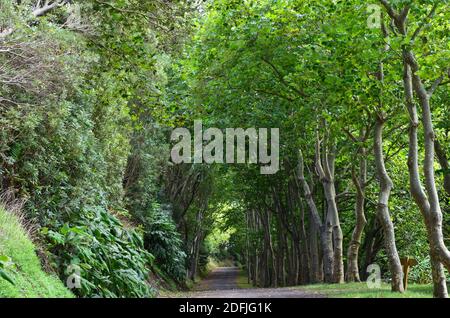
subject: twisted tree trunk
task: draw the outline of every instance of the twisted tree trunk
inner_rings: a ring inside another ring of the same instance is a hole
[[[405,97],[410,119],[408,166],[410,178],[410,187],[412,195],[422,214],[425,222],[430,246],[430,253],[434,286],[434,297],[448,297],[443,266],[450,270],[450,252],[444,244],[442,229],[442,213],[435,181],[434,168],[435,146],[435,138],[430,103],[430,98],[443,80],[443,75],[437,79],[429,90],[426,89],[418,73],[419,67],[410,45],[404,44],[402,48],[404,73],[403,77]],[[419,171],[417,129],[419,122],[416,107],[413,98],[413,90],[417,94],[422,110],[422,122],[424,130],[424,143],[425,157],[423,166],[426,194],[422,187]],[[406,5],[399,14],[390,4],[388,0],[380,0],[399,32],[405,38],[409,35],[407,26],[408,16],[411,6]],[[414,32],[410,40],[411,45],[421,33],[423,29],[429,25],[428,20],[433,18],[439,5],[446,5],[436,1],[425,19]]]
[[[345,275],[344,273],[343,254],[343,236],[340,223],[336,201],[336,193],[334,181],[334,167],[335,151],[334,147],[330,150],[324,141],[323,161],[321,158],[320,141],[317,136],[316,145],[316,170],[323,187],[327,205],[327,216],[326,220],[327,228],[332,228],[332,236],[334,253],[333,254],[333,283],[343,283]]]
[[[409,144],[408,164],[410,179],[410,188],[412,195],[422,214],[426,225],[430,248],[430,253],[434,290],[434,297],[446,298],[448,295],[444,270],[442,262],[447,260],[446,268],[449,268],[449,253],[443,241],[442,224],[442,214],[434,178],[434,135],[429,102],[430,97],[417,75],[413,75],[410,63],[411,52],[404,50],[404,86],[406,102],[410,117]],[[425,158],[423,166],[426,183],[426,190],[429,197],[424,192],[420,179],[418,157],[418,138],[417,133],[419,122],[416,106],[413,99],[413,88],[417,92],[422,108],[422,121],[424,126]]]
[[[314,226],[318,230],[323,257],[323,267],[324,281],[327,283],[331,283],[333,280],[333,254],[331,240],[331,236],[332,232],[331,225],[328,221],[322,222],[315,202],[310,189],[309,185],[306,180],[304,174],[304,161],[303,156],[301,151],[299,151],[298,178],[302,187],[304,192],[304,196],[307,202],[310,212]]]
[[[393,291],[404,292],[403,279],[403,272],[396,246],[394,228],[390,215],[388,205],[390,194],[393,184],[385,168],[383,153],[383,144],[382,133],[385,120],[379,115],[375,126],[374,139],[374,150],[377,173],[379,179],[380,189],[378,202],[377,215],[383,228],[386,253],[389,261],[389,265],[392,278],[391,287]]]

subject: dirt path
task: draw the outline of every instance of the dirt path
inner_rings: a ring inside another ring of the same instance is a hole
[[[237,280],[240,269],[237,267],[219,267],[214,270],[193,289],[196,291],[208,291],[221,290],[219,291],[238,289]]]
[[[197,285],[194,291],[182,296],[182,297],[197,298],[320,298],[325,296],[317,293],[303,291],[292,287],[284,288],[256,288],[240,289],[237,284],[238,275],[240,270],[236,267],[221,267],[214,270],[210,275]]]

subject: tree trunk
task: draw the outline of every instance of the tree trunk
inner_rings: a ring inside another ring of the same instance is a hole
[[[252,280],[252,258],[250,250],[250,242],[249,235],[251,228],[251,217],[248,211],[245,216],[246,218],[246,263],[247,279],[247,283],[250,284]]]
[[[360,152],[361,158],[360,157],[359,178],[353,171],[352,179],[356,189],[355,208],[355,215],[356,223],[348,250],[348,257],[347,280],[349,282],[360,282],[359,267],[358,258],[362,235],[367,222],[365,216],[364,210],[365,200],[365,192],[367,169],[366,149],[362,148]]]
[[[286,243],[287,239],[287,234],[286,236],[285,231],[279,221],[278,223],[277,232],[278,236],[278,240],[276,257],[277,271],[276,269],[277,274],[277,278],[278,286],[283,287],[286,285],[286,264],[285,262],[288,257],[289,259],[288,252],[289,254],[288,248]]]
[[[268,274],[266,278],[265,287],[278,287],[277,274],[277,266],[275,256],[270,229],[270,220],[269,213],[266,209],[261,212],[261,219],[264,231],[265,245],[267,264],[266,263]]]
[[[328,221],[322,222],[308,183],[307,182],[304,175],[304,165],[303,156],[300,150],[299,155],[299,161],[298,176],[300,183],[303,188],[305,198],[309,207],[313,222],[315,226],[319,233],[323,256],[323,267],[324,281],[327,283],[331,283],[333,280],[333,253],[331,241],[331,225]]]
[[[299,251],[300,255],[299,257],[301,268],[301,278],[300,283],[305,284],[310,283],[312,274],[311,265],[308,240],[306,233],[305,224],[305,213],[303,204],[300,201],[300,236],[301,246],[299,246]]]
[[[394,229],[389,212],[388,204],[391,190],[393,186],[392,182],[385,168],[383,153],[383,143],[382,134],[385,119],[378,116],[375,127],[374,140],[374,146],[375,160],[378,178],[379,178],[380,189],[378,202],[377,215],[381,224],[383,229],[385,246],[386,252],[389,262],[390,271],[392,276],[392,280],[391,285],[392,291],[404,292],[402,267],[396,246]]]
[[[382,244],[382,229],[379,223],[379,220],[376,216],[372,218],[371,222],[370,230],[366,234],[363,246],[363,250],[365,255],[364,260],[364,264],[362,268],[361,275],[362,280],[366,280],[368,276],[367,269],[369,265],[373,263],[379,251]]]
[[[343,236],[340,224],[336,200],[336,193],[334,181],[334,157],[335,151],[334,146],[330,151],[324,141],[324,157],[322,162],[320,151],[320,142],[317,136],[316,149],[316,169],[323,187],[327,205],[327,227],[331,227],[332,231],[332,238],[334,251],[333,256],[333,277],[332,281],[335,283],[344,283],[343,245]]]
[[[410,180],[410,188],[412,195],[422,214],[425,221],[430,247],[430,254],[432,266],[432,272],[434,287],[434,296],[444,298],[448,297],[447,287],[445,283],[445,275],[443,271],[441,262],[447,261],[446,268],[450,269],[450,258],[449,253],[444,244],[442,229],[442,214],[436,188],[434,177],[434,135],[429,102],[429,95],[424,88],[418,75],[413,75],[411,66],[408,61],[411,57],[412,53],[404,50],[404,86],[406,103],[410,117],[409,144],[408,164]],[[418,157],[418,138],[417,133],[419,122],[417,110],[413,97],[413,87],[418,95],[422,108],[422,120],[424,127],[425,159],[423,164],[426,183],[426,189],[428,198],[423,189],[420,179]]]
[[[444,79],[443,75],[434,82],[430,90],[426,89],[418,73],[419,65],[409,45],[405,44],[402,46],[403,62],[403,79],[406,104],[410,117],[409,146],[408,163],[411,193],[424,218],[428,236],[433,275],[435,297],[448,297],[442,265],[450,271],[450,253],[444,243],[442,229],[442,213],[434,176],[435,138],[430,105],[430,99],[434,91]],[[419,171],[417,129],[419,122],[416,108],[413,97],[413,89],[416,93],[422,109],[422,121],[424,132],[424,144],[425,156],[423,166],[426,194],[422,187]],[[401,35],[406,38],[408,29],[407,24],[410,7],[406,6],[399,15],[388,2],[384,1],[382,3]],[[438,1],[433,6],[427,17],[432,19],[438,7]],[[418,28],[410,40],[412,42],[419,36],[423,28]]]
[[[317,283],[323,281],[323,270],[320,262],[318,244],[317,238],[319,231],[315,223],[310,221],[308,234],[309,236],[309,248],[311,264],[311,273],[310,275],[311,279],[311,283]],[[310,214],[311,216],[311,211]]]
[[[196,226],[195,235],[192,244],[190,261],[190,280],[195,281],[198,269],[198,262],[200,247],[201,243],[203,239],[203,231],[201,230],[202,226],[203,214],[203,210],[199,210],[197,214],[196,221]]]

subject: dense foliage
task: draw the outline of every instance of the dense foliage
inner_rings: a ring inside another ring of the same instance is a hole
[[[383,279],[390,281],[393,291],[403,292],[401,259],[408,256],[418,260],[409,279],[421,283],[434,283],[434,297],[447,297],[446,282],[450,259],[448,248],[450,197],[450,126],[449,121],[450,33],[448,1],[436,0],[367,1],[355,0],[263,0],[257,1],[79,0],[0,0],[0,190],[25,201],[24,214],[40,229],[37,241],[44,246],[46,258],[62,280],[81,278],[81,286],[72,291],[80,297],[150,297],[156,294],[148,274],[160,272],[183,288],[206,269],[210,258],[231,258],[244,267],[254,286],[271,287],[322,282],[329,283],[357,282],[366,279],[369,265],[379,265]],[[278,128],[280,132],[280,170],[274,175],[262,175],[258,164],[225,165],[170,162],[171,132],[174,127],[186,127],[193,133],[193,122],[201,118],[204,128]],[[0,249],[0,276],[9,281],[9,260]]]
[[[212,2],[181,64],[182,80],[193,94],[185,98],[181,112],[189,116],[194,106],[194,117],[203,118],[208,127],[276,127],[280,129],[280,152],[281,170],[275,176],[262,176],[254,165],[233,165],[221,177],[221,191],[234,194],[223,198],[235,211],[226,214],[228,227],[234,230],[230,242],[248,269],[248,273],[255,286],[274,286],[322,281],[331,282],[358,281],[367,277],[366,268],[374,263],[380,266],[383,278],[391,280],[393,291],[402,291],[400,258],[408,256],[419,260],[409,279],[421,283],[434,281],[435,296],[446,296],[444,267],[449,268],[448,250],[444,247],[448,237],[448,148],[449,44],[448,4],[444,1],[376,1],[375,5],[360,1],[219,1]],[[436,242],[429,242],[435,234]]]
[[[105,297],[149,297],[153,292],[146,281],[149,269],[153,261],[153,257],[145,251],[142,239],[135,231],[124,229],[121,223],[113,216],[104,210],[96,210],[92,211],[85,211],[82,218],[71,224],[66,223],[58,232],[42,228],[43,234],[49,238],[49,250],[53,255],[56,264],[55,268],[68,275],[77,275],[74,280],[79,279],[81,287],[74,290],[78,295],[84,297],[88,296]]]
[[[151,251],[160,267],[163,271],[176,281],[182,283],[186,277],[186,254],[183,250],[183,244],[172,218],[170,210],[159,205],[156,204],[152,207],[153,209],[145,223],[144,232],[144,243],[146,248]]]
[[[25,211],[28,218],[41,228],[39,240],[49,252],[47,257],[64,282],[73,277],[73,269],[78,267],[82,286],[72,289],[80,297],[149,297],[155,294],[147,275],[153,266],[159,266],[167,276],[182,284],[186,278],[185,247],[181,242],[172,218],[155,206],[168,200],[163,187],[168,158],[166,151],[169,137],[164,93],[171,61],[177,55],[190,28],[189,19],[195,7],[183,2],[134,1],[20,1],[0,0],[0,168],[1,190],[26,200]],[[2,260],[1,275],[7,278],[4,265]]]

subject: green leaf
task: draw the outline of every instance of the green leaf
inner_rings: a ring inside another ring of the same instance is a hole
[[[15,285],[13,278],[3,270],[1,268],[0,271],[0,278],[3,278],[4,279],[13,285]]]

